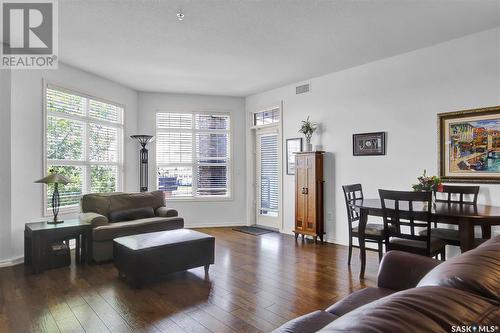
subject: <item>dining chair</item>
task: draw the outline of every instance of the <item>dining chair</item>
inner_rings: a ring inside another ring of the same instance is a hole
[[[359,235],[358,228],[360,216],[358,211],[354,208],[353,204],[355,201],[359,201],[363,199],[363,192],[361,184],[354,184],[350,185],[346,185],[342,186],[344,194],[347,212],[349,232],[348,266],[351,262],[352,252],[352,248],[359,248],[359,245],[352,245],[354,238],[358,239],[358,244],[359,244]],[[377,243],[379,249],[375,249],[366,247],[366,250],[374,251],[378,252],[379,262],[382,258],[383,254],[384,230],[384,224],[367,223],[365,230],[365,241],[371,243]]]
[[[443,185],[442,190],[438,192],[434,192],[435,202],[439,202],[451,204],[470,205],[476,205],[480,188],[480,186],[465,186]],[[431,230],[431,237],[442,239],[447,245],[460,246],[460,238],[459,231],[454,229],[441,227],[437,227],[437,222],[435,222],[434,226]],[[483,238],[491,238],[491,228],[489,228],[489,233],[486,226],[483,230]],[[441,224],[447,224],[446,219],[442,219],[438,222]],[[418,234],[423,235],[427,235],[427,230],[423,230]],[[480,239],[476,239],[475,242],[479,243]]]
[[[439,253],[443,261],[445,257],[445,242],[439,238],[431,237],[431,224],[432,192],[395,191],[379,189],[382,210],[385,230],[385,239],[386,251],[395,250],[403,251],[435,258]],[[417,228],[425,228],[428,232],[425,236],[415,232]],[[391,224],[394,228],[388,228]]]

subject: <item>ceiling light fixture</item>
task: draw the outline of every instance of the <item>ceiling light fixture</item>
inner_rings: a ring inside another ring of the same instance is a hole
[[[179,21],[182,21],[183,20],[185,16],[181,8],[177,14],[177,17]]]

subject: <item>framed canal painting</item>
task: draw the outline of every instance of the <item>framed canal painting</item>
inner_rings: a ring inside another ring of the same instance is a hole
[[[440,177],[446,182],[500,183],[500,106],[467,110],[438,114],[439,162]]]
[[[286,156],[287,164],[286,169],[287,167],[287,175],[294,175],[295,173],[295,153],[297,152],[301,152],[302,150],[302,138],[293,138],[291,139],[287,139],[286,142]]]
[[[374,132],[372,133],[367,133],[353,134],[353,155],[356,156],[381,155],[385,155],[385,149],[386,145],[385,140],[385,132]]]

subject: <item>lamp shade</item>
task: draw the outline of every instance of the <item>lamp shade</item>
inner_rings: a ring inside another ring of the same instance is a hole
[[[65,176],[57,173],[52,173],[47,176],[43,178],[36,181],[34,182],[37,183],[51,184],[55,183],[65,185],[72,182],[71,181],[71,180]]]
[[[132,135],[131,138],[137,140],[144,148],[146,145],[146,144],[154,139],[154,136],[150,135]]]

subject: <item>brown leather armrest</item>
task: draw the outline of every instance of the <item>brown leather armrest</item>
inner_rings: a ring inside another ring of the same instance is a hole
[[[177,217],[178,215],[178,214],[177,210],[173,209],[170,209],[166,207],[160,207],[156,209],[155,214],[156,216],[161,217]]]
[[[378,287],[390,289],[398,291],[416,287],[419,282],[428,272],[441,263],[441,261],[427,257],[399,251],[389,251],[384,256],[380,264],[377,283]]]

